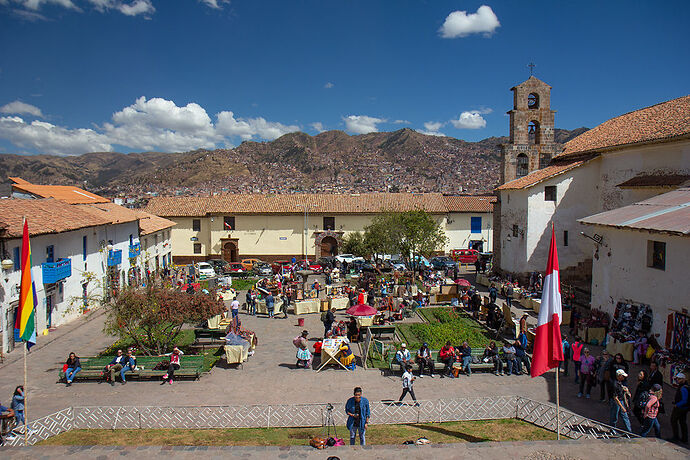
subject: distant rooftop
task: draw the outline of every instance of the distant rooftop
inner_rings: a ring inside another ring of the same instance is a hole
[[[42,198],[54,198],[69,204],[83,204],[106,203],[111,202],[108,199],[79,188],[72,186],[41,185],[33,184],[25,180],[18,177],[9,177],[13,182],[12,187],[13,191],[27,193]]]

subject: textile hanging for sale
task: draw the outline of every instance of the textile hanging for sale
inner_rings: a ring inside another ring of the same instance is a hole
[[[672,346],[672,350],[673,352],[683,356],[687,356],[689,349],[688,326],[690,317],[681,313],[675,313]]]

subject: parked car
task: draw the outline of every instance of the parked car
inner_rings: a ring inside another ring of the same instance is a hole
[[[334,267],[336,262],[336,258],[333,256],[328,256],[326,257],[322,257],[318,259],[317,263],[323,267],[324,269],[328,267],[328,268],[332,268]]]
[[[453,249],[450,256],[453,260],[461,264],[474,264],[477,260],[479,256],[479,251],[472,249]]]
[[[336,256],[335,255],[335,259],[342,263],[346,263],[350,264],[351,263],[355,260],[359,260],[363,261],[364,259],[361,257],[357,257],[352,254],[340,254]]]
[[[430,261],[434,269],[439,270],[444,270],[457,268],[457,263],[447,256],[435,256]]]
[[[408,269],[407,268],[405,264],[402,260],[398,259],[389,259],[384,261],[384,263],[388,265],[392,270],[404,271]]]
[[[233,262],[228,264],[228,268],[226,273],[232,276],[239,277],[244,277],[249,275],[249,271],[245,270],[243,265],[242,264],[237,262]]]
[[[275,261],[271,266],[274,274],[277,274],[282,273],[283,269],[290,266],[291,262],[287,260],[278,260],[280,261]]]
[[[309,259],[305,259],[303,260],[299,260],[298,263],[301,268],[305,270],[310,270],[316,273],[320,273],[323,271],[323,267],[319,264],[313,261],[307,260]]]
[[[216,273],[212,265],[206,262],[199,262],[195,267],[199,275],[200,279],[205,279],[215,277]]]
[[[358,258],[353,260],[352,265],[356,270],[361,271],[370,272],[374,272],[376,268],[375,269],[375,264],[370,261],[365,260],[361,258]]]
[[[227,261],[220,259],[211,259],[206,261],[214,268],[214,269],[216,273],[220,276],[226,274],[228,271],[228,265],[229,265]]]
[[[265,263],[259,259],[251,258],[249,259],[242,259],[241,263],[246,271],[251,271],[257,263]]]
[[[271,276],[273,275],[273,271],[272,266],[267,263],[263,262],[259,262],[253,265],[253,273],[259,276]]]
[[[432,266],[430,262],[423,256],[417,256],[411,261],[411,265],[416,269],[425,268],[429,268]]]

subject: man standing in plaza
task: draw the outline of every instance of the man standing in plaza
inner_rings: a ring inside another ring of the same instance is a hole
[[[673,432],[673,436],[670,440],[674,442],[681,442],[687,445],[688,441],[687,414],[690,407],[690,391],[685,374],[681,372],[676,375],[676,381],[678,386],[674,400],[673,407],[670,419]]]
[[[236,297],[231,303],[231,314],[233,319],[237,317],[238,317],[239,311],[239,306],[240,306],[239,302]]]
[[[629,375],[622,369],[618,369],[616,372],[616,380],[613,386],[613,395],[610,401],[610,426],[616,427],[618,420],[619,414],[623,421],[625,428],[628,432],[632,432],[629,416],[630,404],[630,390],[622,383]]]
[[[359,433],[360,445],[366,445],[365,438],[365,434],[370,416],[370,409],[369,402],[366,398],[362,397],[362,391],[361,387],[354,387],[354,396],[348,399],[345,406],[345,410],[348,417],[346,425],[350,433],[350,445],[355,445],[355,439],[358,431]]]

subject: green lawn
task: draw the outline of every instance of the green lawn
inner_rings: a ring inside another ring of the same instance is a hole
[[[236,291],[247,290],[258,282],[259,278],[242,278],[234,277],[232,280],[232,286]]]
[[[42,441],[38,445],[122,445],[124,439],[129,445],[172,446],[274,446],[308,445],[310,437],[323,435],[323,427],[310,428],[259,428],[191,430],[179,429],[83,430],[72,430]],[[400,444],[407,440],[414,441],[422,436],[435,443],[481,442],[490,441],[527,441],[556,439],[554,433],[516,419],[502,419],[497,420],[450,422],[427,424],[371,425],[367,430],[367,444]],[[348,442],[349,434],[345,427],[339,426],[336,433]]]
[[[397,326],[399,335],[408,342],[408,348],[412,349],[420,346],[422,342],[427,342],[432,350],[438,350],[450,340],[454,347],[467,340],[471,347],[484,347],[493,339],[486,328],[463,312],[455,312],[450,308],[422,308],[417,311],[428,323],[401,324]]]

